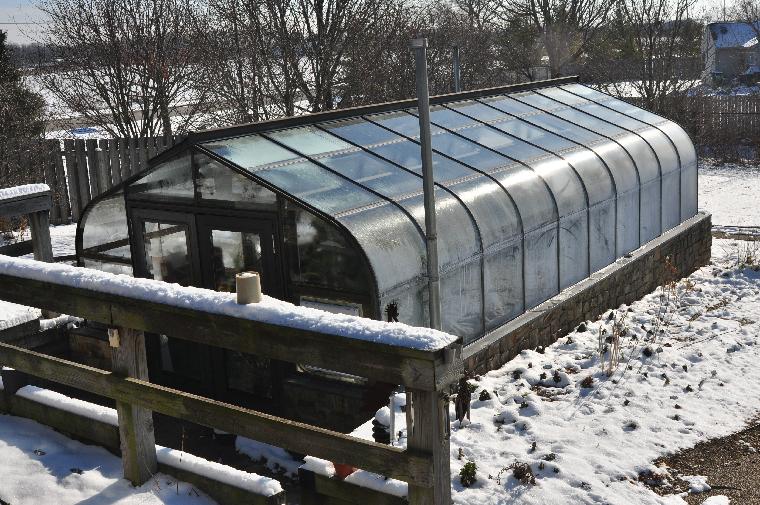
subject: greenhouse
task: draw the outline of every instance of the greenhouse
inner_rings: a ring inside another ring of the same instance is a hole
[[[266,293],[293,303],[422,326],[428,325],[425,233],[419,127],[415,101],[411,100],[200,132],[151,161],[151,168],[92,202],[78,224],[77,251],[81,266],[226,291],[233,291],[236,272],[258,270]],[[442,329],[471,343],[698,213],[696,150],[684,130],[671,121],[567,79],[447,95],[431,98],[431,123],[441,289]],[[260,370],[255,363],[236,375],[234,361],[227,361],[228,383]],[[177,355],[161,351],[161,367]]]

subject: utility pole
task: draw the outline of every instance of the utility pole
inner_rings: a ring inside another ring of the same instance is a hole
[[[440,296],[435,200],[430,125],[429,96],[426,53],[427,41],[424,37],[411,40],[410,49],[414,52],[416,76],[416,86],[420,132],[420,143],[423,175],[426,239],[427,267],[429,294],[429,310],[430,328],[441,330]]]

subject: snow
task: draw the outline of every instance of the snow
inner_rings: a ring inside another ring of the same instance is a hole
[[[118,426],[118,417],[115,409],[110,408],[66,396],[60,393],[41,388],[32,385],[28,385],[19,389],[16,393],[16,395],[42,404],[73,413],[78,415],[114,426]]]
[[[282,491],[282,487],[277,480],[240,470],[204,459],[184,452],[156,445],[158,462],[177,468],[205,476],[230,485],[264,496],[272,496]],[[60,393],[29,385],[18,389],[17,395],[36,402],[114,426],[118,426],[118,417],[115,409],[72,398]]]
[[[689,484],[689,493],[699,493],[706,492],[711,490],[711,488],[707,482],[707,476],[682,476],[681,479],[685,481]]]
[[[38,309],[20,305],[0,300],[0,331],[40,318],[41,311]]]
[[[0,500],[15,505],[36,505],[45,504],[68,505],[80,504],[97,505],[211,505],[215,503],[199,490],[184,482],[178,482],[172,477],[159,473],[142,486],[135,488],[123,478],[121,460],[104,449],[80,443],[67,438],[51,429],[29,420],[3,415],[0,418],[0,474],[2,478],[0,489]]]
[[[730,505],[730,501],[729,498],[723,495],[716,495],[706,499],[701,505]]]
[[[294,478],[297,476],[299,466],[303,463],[295,459],[285,450],[268,444],[243,437],[237,436],[235,442],[235,447],[237,451],[247,456],[255,461],[263,461],[270,470],[277,472],[282,471],[287,477]]]
[[[727,23],[710,23],[708,27],[716,48],[742,47],[751,47],[753,39],[756,44],[756,30],[749,23],[737,22],[731,22]],[[755,27],[760,30],[760,22],[755,22]]]
[[[48,184],[26,184],[28,185],[23,185],[0,189],[0,201],[17,198],[30,195],[37,193],[50,191]]]
[[[311,308],[301,307],[266,296],[260,303],[248,305],[236,304],[236,295],[191,287],[184,287],[155,280],[133,278],[125,275],[115,275],[95,270],[58,264],[43,263],[21,258],[14,258],[0,255],[0,273],[46,282],[54,282],[104,293],[128,296],[146,301],[199,310],[294,328],[318,331],[348,338],[425,350],[436,350],[456,341],[457,337],[433,329],[412,327],[401,323],[389,323],[348,315],[334,314]]]
[[[758,197],[760,190],[760,167],[751,165],[747,166],[737,164],[715,165],[709,162],[702,162],[699,171],[699,207],[712,213],[712,222],[714,226],[760,226],[760,201]]]
[[[621,360],[610,377],[600,369],[599,334],[603,328],[611,336],[613,323],[606,316],[561,339],[542,353],[526,350],[505,366],[471,382],[474,386],[471,423],[452,421],[451,456],[453,502],[459,504],[501,504],[513,499],[525,505],[556,503],[595,504],[685,504],[681,496],[659,496],[638,482],[639,473],[666,471],[651,464],[657,458],[703,441],[737,432],[758,413],[760,391],[754,385],[760,380],[758,335],[760,316],[760,271],[736,267],[735,250],[745,244],[727,240],[715,240],[712,264],[702,268],[668,294],[661,289],[613,312],[627,332],[621,339]],[[378,483],[404,490],[405,484],[358,471],[346,480],[373,488]],[[536,477],[536,485],[520,483],[506,467],[517,461],[529,464]],[[477,464],[477,482],[470,488],[462,486],[457,475],[468,460]],[[328,476],[332,471],[331,463],[312,458],[305,467]],[[397,410],[396,429],[403,433],[398,445],[405,445],[405,417]],[[358,428],[353,435],[371,439],[371,422]],[[706,489],[704,480],[693,478],[692,489]],[[491,400],[478,401],[481,390],[489,391]],[[389,414],[385,406],[377,418],[386,419]],[[581,384],[588,377],[593,378],[591,388]],[[560,383],[553,381],[554,371],[559,371]]]
[[[157,458],[160,463],[207,477],[263,496],[270,497],[282,492],[282,487],[278,481],[264,476],[246,472],[218,463],[212,462],[185,452],[156,445]]]

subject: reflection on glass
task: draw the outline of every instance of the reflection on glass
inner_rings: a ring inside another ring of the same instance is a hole
[[[192,173],[191,158],[189,154],[186,154],[166,162],[142,178],[130,184],[127,191],[131,194],[135,194],[144,193],[157,196],[164,197],[194,198],[194,189]]]
[[[145,221],[143,227],[145,256],[149,275],[154,279],[186,286],[193,284],[192,268],[187,246],[188,234],[187,226],[170,223],[165,223],[153,221]]]
[[[328,133],[313,127],[303,127],[268,133],[266,135],[274,140],[283,144],[289,148],[305,156],[311,156],[329,152],[348,149],[353,147],[353,146]]]
[[[297,155],[267,139],[256,134],[242,137],[215,141],[202,145],[207,149],[247,170],[253,171],[261,166],[300,158]]]
[[[263,276],[261,240],[257,233],[222,230],[212,230],[211,234],[212,248],[212,264],[214,287],[216,291],[235,293],[236,289],[235,277],[237,273],[253,271]]]
[[[275,193],[227,167],[223,166],[205,155],[197,154],[196,159],[198,170],[198,193],[201,200],[212,200],[232,203],[237,207],[242,207],[254,205],[259,206],[265,206],[275,208],[277,202]]]

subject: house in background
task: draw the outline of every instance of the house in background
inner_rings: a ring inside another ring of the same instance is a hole
[[[746,83],[752,83],[760,81],[760,46],[757,35],[760,31],[760,20],[754,23],[732,22],[709,23],[705,28],[701,51],[704,63],[702,78],[703,82],[708,85],[718,85],[736,80]]]

